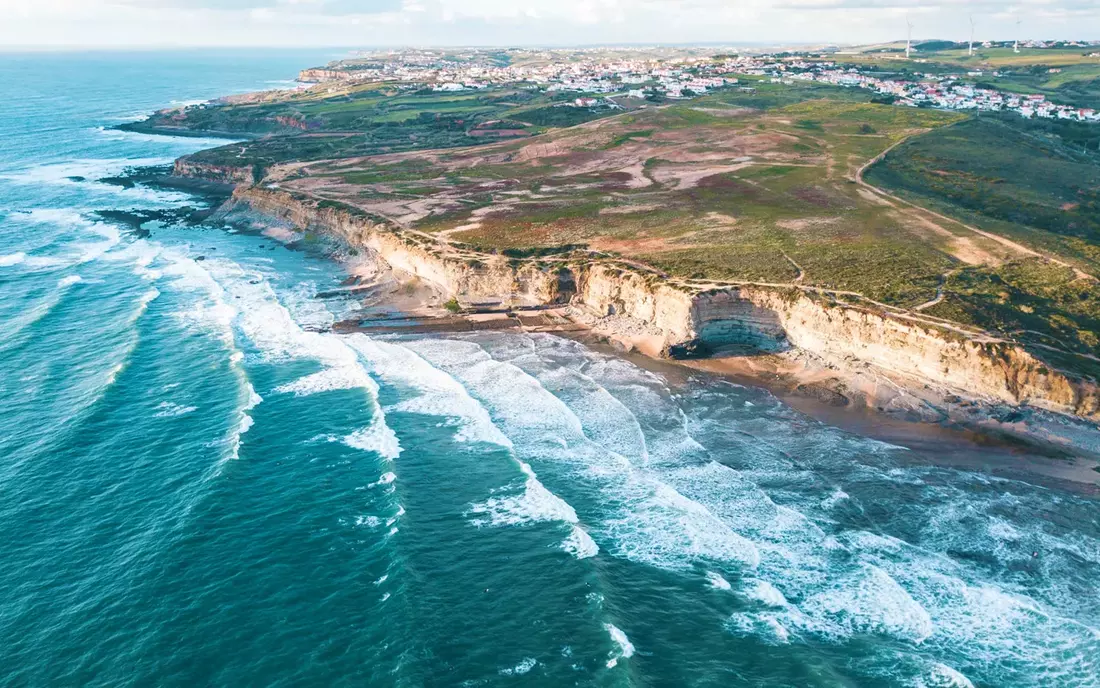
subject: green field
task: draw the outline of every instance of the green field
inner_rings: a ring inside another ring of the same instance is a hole
[[[868,91],[799,81],[783,84],[748,76],[737,85],[689,100],[630,104],[630,111],[555,106],[572,94],[543,94],[515,87],[449,94],[373,85],[336,92],[317,89],[245,102],[160,113],[141,127],[235,132],[260,137],[197,153],[193,161],[254,170],[255,179],[322,207],[340,208],[440,240],[440,245],[476,262],[492,252],[518,259],[559,260],[582,253],[645,264],[686,290],[743,282],[830,291],[836,297],[872,308],[899,308],[1018,340],[1051,366],[1094,375],[1100,325],[1100,242],[1100,126],[1005,115],[977,116],[885,104]],[[1062,73],[1043,72],[1051,89],[1078,88],[1087,64],[1068,63]],[[960,68],[958,50],[945,50],[941,67]],[[890,57],[869,57],[882,68],[908,64]],[[483,135],[493,129],[505,132],[505,141]],[[1001,53],[974,58],[1009,62]]]
[[[870,182],[952,205],[991,220],[1014,224],[1027,229],[1035,236],[1040,232],[1100,245],[1100,126],[1062,122],[1032,122],[1016,117],[981,117],[910,140],[889,154],[883,162],[869,170],[867,178]],[[1083,253],[1076,258],[1092,261],[1096,256]]]
[[[197,153],[192,160],[220,166],[265,168],[278,163],[383,154],[423,149],[476,145],[486,140],[468,132],[483,127],[537,133],[549,127],[569,126],[615,113],[607,107],[579,108],[555,105],[569,94],[546,95],[519,88],[500,88],[454,93],[401,89],[391,85],[370,84],[350,87],[322,87],[296,92],[282,92],[257,96],[255,100],[236,100],[161,112],[144,121],[120,126],[131,131],[213,133],[238,136],[252,140]]]
[[[1100,274],[1100,153],[1094,144],[1100,133],[1095,126],[1062,122],[1033,122],[1014,117],[998,118],[972,119],[913,138],[896,148],[867,172],[866,179],[918,203],[1070,263],[1092,275]],[[945,284],[946,299],[926,312],[1014,336],[1021,340],[1088,354],[1100,352],[1100,289],[1097,282],[1070,269],[1031,257],[1017,257],[999,265],[969,267],[951,274]]]

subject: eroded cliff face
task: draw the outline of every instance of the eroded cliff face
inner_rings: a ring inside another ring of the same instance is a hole
[[[333,207],[319,207],[300,201],[283,192],[241,188],[234,193],[234,203],[243,203],[262,214],[284,220],[300,227],[330,232],[351,246],[370,250],[396,270],[424,279],[451,294],[472,302],[493,301],[539,304],[563,302],[572,297],[572,271],[566,266],[544,265],[528,262],[514,262],[502,256],[487,255],[473,259],[448,254],[444,248],[428,239],[407,233],[392,231],[386,226],[350,210]]]
[[[1025,403],[1050,410],[1100,421],[1100,391],[1095,382],[1074,378],[1054,370],[1017,345],[1008,342],[976,339],[946,328],[847,305],[830,304],[800,292],[739,288],[695,297],[695,321],[698,331],[706,331],[707,323],[732,313],[750,311],[758,319],[749,325],[766,341],[781,335],[791,347],[807,351],[836,364],[869,366],[899,378],[908,378],[917,383],[929,383],[965,395],[1014,404]]]
[[[348,79],[352,76],[349,72],[337,70],[332,70],[321,68],[311,68],[309,69],[300,70],[297,80],[300,82],[318,82]]]
[[[213,165],[196,162],[187,157],[182,157],[175,161],[173,172],[176,176],[226,184],[251,184],[255,181],[253,168],[249,166],[238,167]]]
[[[428,281],[463,300],[519,303],[569,303],[602,319],[622,318],[641,324],[664,339],[664,350],[674,355],[718,351],[730,346],[776,352],[791,350],[805,351],[837,368],[874,369],[915,387],[933,385],[943,391],[1000,403],[1030,405],[1095,421],[1100,420],[1100,391],[1094,381],[1076,379],[1050,368],[1018,346],[1007,342],[978,340],[946,328],[834,302],[794,289],[785,290],[745,287],[691,293],[654,275],[608,262],[541,263],[509,260],[500,256],[462,257],[424,237],[391,229],[349,209],[322,207],[296,199],[283,192],[239,187],[233,202],[302,227],[331,232],[353,246],[371,250],[393,268]]]

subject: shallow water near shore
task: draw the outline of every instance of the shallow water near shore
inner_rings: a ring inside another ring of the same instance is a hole
[[[357,307],[337,290],[347,274],[321,249],[292,250],[265,236],[217,227],[152,226],[147,237],[97,218],[94,211],[172,208],[203,202],[186,194],[100,183],[131,165],[163,162],[215,142],[122,134],[106,128],[156,107],[269,85],[332,57],[326,53],[0,56],[0,496],[0,685],[241,685],[498,686],[502,685],[1095,686],[1100,670],[1100,502],[1039,476],[990,474],[984,448],[933,433],[927,444],[891,434],[889,443],[818,421],[763,390],[707,375],[667,371],[554,335],[502,332],[374,337],[325,331]]]

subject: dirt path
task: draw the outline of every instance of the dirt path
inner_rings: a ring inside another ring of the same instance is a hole
[[[854,180],[860,187],[880,196],[894,201],[902,205],[899,211],[909,213],[920,221],[928,221],[920,215],[932,216],[942,221],[954,224],[976,234],[996,242],[1009,249],[1023,256],[1040,258],[1060,266],[1072,269],[1078,279],[1087,279],[1096,281],[1096,277],[1063,260],[1030,248],[1000,235],[966,224],[958,220],[921,206],[868,183],[863,178],[863,174],[868,168],[882,160],[889,152],[924,131],[910,133],[896,142],[860,167],[855,173]]]
[[[797,276],[792,280],[792,284],[799,284],[803,282],[806,274],[804,268],[791,258],[786,252],[782,252],[782,254],[787,261],[797,270]]]
[[[936,296],[932,299],[912,308],[912,311],[919,312],[936,305],[941,302],[942,302],[945,296],[944,287],[944,283],[942,282],[937,288]]]

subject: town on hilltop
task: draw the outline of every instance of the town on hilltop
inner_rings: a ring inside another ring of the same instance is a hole
[[[903,106],[959,110],[1016,112],[1024,117],[1100,122],[1100,109],[1055,102],[1042,93],[1025,93],[996,87],[994,81],[1011,75],[1011,69],[968,69],[955,74],[931,71],[907,72],[908,78],[880,75],[881,66],[873,63],[858,65],[845,64],[836,59],[825,59],[831,53],[719,54],[711,56],[683,51],[626,56],[620,51],[587,50],[537,51],[517,50],[500,51],[471,51],[459,53],[424,50],[371,52],[321,68],[303,70],[298,79],[307,87],[339,81],[348,84],[383,82],[398,83],[409,89],[426,88],[439,92],[456,92],[518,85],[548,93],[563,92],[583,94],[558,106],[622,108],[618,98],[658,101],[688,99],[725,86],[739,84],[738,76],[761,77],[774,83],[802,80],[869,89]],[[1032,51],[1079,49],[1082,60],[1100,63],[1100,52],[1087,43],[1057,44],[1031,40],[1024,45]],[[1063,72],[1059,66],[1043,70],[1054,76]],[[865,53],[835,52],[837,58]],[[917,58],[916,64],[927,64],[928,58]],[[987,43],[983,48],[999,49]]]

